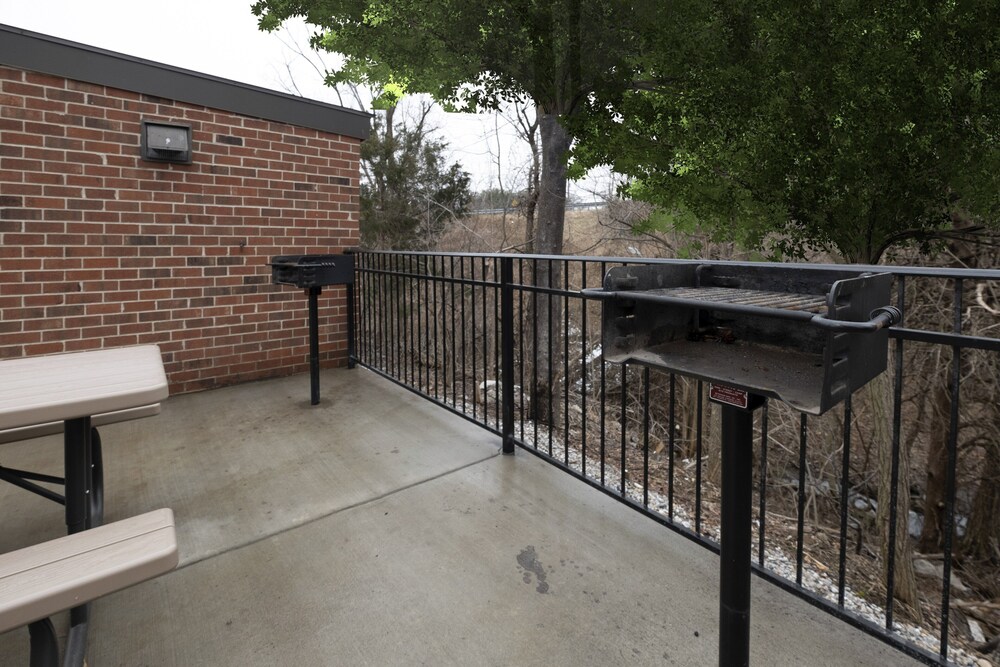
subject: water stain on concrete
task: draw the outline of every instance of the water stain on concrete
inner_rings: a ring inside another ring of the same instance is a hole
[[[536,592],[543,594],[548,593],[549,589],[549,585],[546,580],[547,576],[544,567],[538,559],[534,546],[529,545],[518,554],[516,558],[519,567],[522,571],[524,583],[530,584],[532,579],[533,574],[537,581]]]

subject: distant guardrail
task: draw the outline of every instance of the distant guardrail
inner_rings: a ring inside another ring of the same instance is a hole
[[[517,210],[520,206],[511,206],[507,207],[477,209],[465,212],[469,216],[492,215],[500,215]],[[584,202],[566,203],[566,210],[595,210],[605,208],[608,202],[605,201],[595,201],[591,202]]]

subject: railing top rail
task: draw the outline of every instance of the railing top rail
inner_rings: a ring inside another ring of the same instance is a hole
[[[738,267],[780,266],[785,268],[822,269],[834,271],[855,272],[862,270],[883,273],[891,273],[898,276],[927,277],[979,280],[1000,280],[1000,269],[959,269],[955,268],[882,265],[757,262],[691,259],[637,258],[594,256],[499,253],[448,252],[359,249],[354,252],[389,255],[480,258],[497,259],[505,257],[524,260],[541,261],[567,261],[615,264],[705,264]]]

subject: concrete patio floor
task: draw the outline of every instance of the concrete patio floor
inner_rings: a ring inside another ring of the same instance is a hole
[[[308,377],[298,376],[169,398],[158,417],[103,428],[107,522],[165,506],[175,511],[181,557],[179,569],[165,576],[94,602],[92,609],[89,666],[285,665],[711,665],[716,663],[718,558],[527,453],[501,456],[498,438],[361,368],[323,372],[321,405],[308,406]],[[754,665],[910,665],[916,662],[755,577],[753,591],[751,660]],[[0,553],[58,536],[64,531],[61,506],[0,483]],[[61,474],[62,448],[57,437],[0,446],[2,464]],[[0,665],[27,665],[27,629],[0,634]],[[55,618],[62,633],[67,619]]]

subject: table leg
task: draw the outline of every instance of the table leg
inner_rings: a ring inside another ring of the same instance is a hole
[[[99,431],[95,426],[91,430],[90,450],[91,454],[90,468],[91,474],[89,498],[90,524],[92,528],[103,525],[104,494],[103,477],[103,464],[102,443]]]
[[[68,534],[72,534],[89,528],[90,512],[89,494],[92,482],[91,420],[89,416],[65,421],[64,429],[65,516]]]
[[[90,494],[93,480],[92,463],[91,420],[89,416],[65,421],[64,428],[65,492],[65,509],[67,532],[73,534],[92,527]],[[85,652],[89,614],[89,603],[70,609],[70,633],[67,639],[67,656],[80,656],[80,665]],[[74,664],[68,660],[65,664]]]

